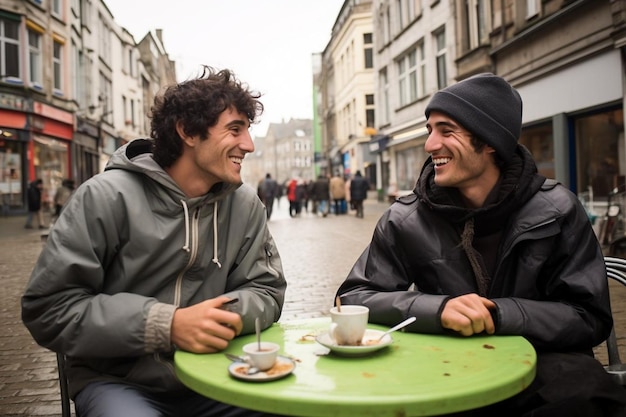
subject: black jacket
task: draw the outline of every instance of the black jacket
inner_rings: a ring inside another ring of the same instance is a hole
[[[544,184],[544,178],[536,174],[536,167],[527,149],[519,146],[513,161],[503,173],[497,192],[497,202],[479,209],[469,209],[461,205],[455,190],[435,186],[431,160],[425,164],[414,194],[401,198],[386,211],[378,222],[371,242],[356,263],[338,292],[344,304],[362,304],[370,307],[370,322],[393,325],[410,316],[417,316],[417,321],[406,329],[413,332],[444,333],[440,320],[441,309],[448,298],[468,293],[479,293],[479,284],[467,250],[461,245],[461,237],[468,223],[473,223],[475,237],[499,235],[493,273],[487,274],[486,296],[496,303],[496,333],[525,336],[538,350],[591,352],[591,348],[607,338],[612,325],[605,267],[601,250],[585,211],[574,194],[554,182]]]
[[[368,180],[360,175],[356,175],[352,179],[350,183],[350,197],[352,201],[366,200],[367,196],[367,192],[369,188],[369,184]]]
[[[37,187],[42,181],[37,180],[31,182],[27,190],[27,200],[28,210],[32,212],[38,212],[41,208],[41,189]]]

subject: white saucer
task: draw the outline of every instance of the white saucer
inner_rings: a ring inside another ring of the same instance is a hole
[[[333,353],[344,356],[361,356],[366,355],[384,348],[390,345],[394,341],[390,335],[385,335],[379,343],[368,344],[378,339],[385,331],[381,331],[372,329],[366,329],[365,333],[362,340],[362,345],[358,346],[349,346],[337,345],[328,332],[321,334],[315,338],[317,342],[331,350]]]
[[[246,373],[250,365],[244,362],[234,362],[230,364],[228,368],[229,374],[235,378],[248,381],[273,381],[284,377],[292,373],[295,368],[295,362],[290,358],[282,356],[278,356],[277,360],[274,366],[268,370],[249,375]]]

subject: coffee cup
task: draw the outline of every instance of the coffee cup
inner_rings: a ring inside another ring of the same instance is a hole
[[[330,313],[332,322],[330,328],[330,336],[337,345],[348,346],[356,346],[360,345],[368,324],[369,312],[368,307],[359,305],[342,305],[340,309],[334,307],[330,309]]]
[[[278,344],[270,342],[261,342],[259,351],[259,344],[255,341],[254,343],[250,343],[243,346],[244,357],[249,364],[253,367],[255,367],[262,371],[266,371],[273,367],[277,359],[280,347]]]

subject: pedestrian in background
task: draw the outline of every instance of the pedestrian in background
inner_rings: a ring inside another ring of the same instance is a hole
[[[57,189],[54,196],[54,206],[55,210],[53,218],[53,222],[56,222],[63,208],[69,199],[74,190],[74,181],[71,179],[63,179],[61,185]]]
[[[271,177],[270,173],[267,173],[264,179],[260,183],[258,189],[258,194],[260,198],[264,204],[266,208],[267,218],[269,220],[272,214],[273,209],[274,201],[278,193],[278,183]]]
[[[27,210],[28,210],[26,222],[24,227],[27,229],[33,229],[33,218],[37,218],[39,229],[45,229],[42,207],[42,199],[43,183],[42,179],[36,179],[30,183],[27,192]]]
[[[448,87],[433,96],[425,111],[429,135],[424,148],[430,155],[422,169],[413,194],[398,199],[379,220],[370,243],[338,290],[342,303],[367,305],[371,323],[392,325],[412,315],[418,319],[406,331],[469,337],[476,334],[517,335],[527,339],[537,351],[536,376],[532,384],[518,395],[490,406],[457,415],[461,416],[614,417],[626,415],[626,396],[623,388],[616,383],[593,356],[593,348],[608,337],[613,325],[610,307],[605,263],[601,249],[583,206],[575,195],[565,187],[540,175],[530,152],[518,143],[522,121],[522,101],[519,93],[503,79],[492,74],[480,74]]]
[[[332,199],[334,207],[334,211],[336,215],[345,214],[346,210],[346,191],[345,182],[343,178],[340,173],[338,173],[330,179],[330,198]]]
[[[351,201],[350,191],[351,183],[351,176],[347,173],[344,178],[345,184],[345,192],[346,200],[347,210],[353,210],[353,205]]]
[[[303,196],[303,188],[304,184],[296,178],[292,178],[288,184],[287,189],[287,195],[289,202],[289,213],[290,217],[296,217],[300,215],[301,211],[301,204]]]
[[[236,336],[255,332],[255,319],[259,319],[263,329],[280,319],[286,287],[281,261],[267,224],[265,209],[253,188],[242,184],[240,172],[245,156],[255,150],[248,128],[263,108],[258,95],[240,83],[230,71],[207,68],[200,77],[171,86],[156,97],[151,110],[151,139],[135,139],[114,152],[104,171],[82,184],[62,211],[35,266],[22,300],[22,319],[38,344],[67,356],[69,389],[80,417],[105,416],[260,416],[264,414],[221,403],[186,388],[174,374],[173,356],[176,349],[198,353],[215,353],[224,350]],[[235,311],[227,311],[221,306],[231,299],[239,299]]]
[[[350,197],[351,203],[356,211],[356,218],[364,218],[364,209],[363,205],[364,201],[367,197],[367,193],[369,189],[369,181],[363,177],[359,169],[356,173],[350,184]]]
[[[316,212],[319,216],[326,217],[328,213],[329,209],[330,188],[328,176],[320,174],[313,184],[311,190],[311,197],[314,201],[317,208]]]

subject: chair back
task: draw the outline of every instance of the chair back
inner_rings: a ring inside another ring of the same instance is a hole
[[[626,387],[626,364],[622,363],[618,348],[617,339],[615,331],[615,327],[614,325],[606,342],[609,365],[604,368],[622,385]],[[605,261],[607,273],[607,278],[612,279],[620,283],[626,287],[626,259],[609,256],[605,256]]]

